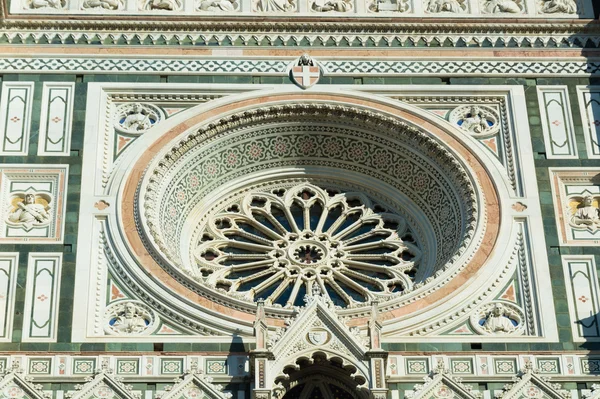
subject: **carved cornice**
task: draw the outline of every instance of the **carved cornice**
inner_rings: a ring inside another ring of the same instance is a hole
[[[0,24],[0,41],[11,44],[111,44],[177,46],[207,44],[211,40],[222,46],[273,46],[292,47],[300,45],[303,40],[321,47],[361,47],[367,45],[385,47],[504,47],[524,47],[555,48],[583,47],[592,48],[600,46],[600,24],[595,20],[549,20],[513,19],[500,23],[478,18],[469,19],[377,18],[360,17],[331,19],[323,18],[294,17],[290,18],[270,17],[236,16],[234,21],[220,17],[201,18],[183,17],[144,16],[137,19],[115,16],[108,20],[100,16],[79,16],[76,20],[69,16],[52,15],[52,18],[8,15]],[[161,40],[161,33],[166,36]]]

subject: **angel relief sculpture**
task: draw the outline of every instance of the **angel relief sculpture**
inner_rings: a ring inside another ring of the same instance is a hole
[[[592,229],[593,230],[600,228],[600,211],[595,200],[590,194],[582,198],[580,203],[574,202],[577,204],[575,209],[571,216],[570,223],[573,227]]]
[[[28,193],[23,196],[18,195],[11,201],[14,207],[7,216],[7,223],[14,226],[20,226],[28,230],[29,230],[35,226],[43,226],[49,224],[51,221],[51,215],[49,212],[49,198],[43,198],[32,193]]]

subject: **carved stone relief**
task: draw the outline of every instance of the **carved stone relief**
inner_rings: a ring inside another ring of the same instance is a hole
[[[106,10],[123,10],[125,7],[125,0],[84,0],[82,4],[82,9]]]
[[[182,9],[182,4],[181,0],[139,0],[139,9],[142,10],[170,11],[176,11]]]
[[[34,226],[44,226],[49,224],[52,220],[50,203],[52,202],[51,195],[42,193],[38,194],[32,192],[26,193],[15,193],[10,202],[15,207],[9,213],[7,217],[7,223],[15,227],[19,226],[27,231],[31,230]]]
[[[198,11],[213,12],[223,12],[240,11],[240,2],[235,0],[198,0],[196,3],[196,8]]]
[[[126,103],[121,105],[115,110],[114,125],[115,129],[120,132],[130,134],[139,134],[143,133],[163,120],[164,118],[161,111],[155,105],[140,103]],[[86,0],[89,1],[98,1],[96,0]],[[172,0],[163,0],[167,2]]]
[[[56,10],[66,9],[67,5],[67,0],[28,0],[25,4],[25,8],[32,9],[58,9]]]
[[[258,12],[292,12],[296,11],[297,7],[297,2],[294,0],[252,0],[252,7],[253,11]]]
[[[30,242],[62,240],[62,227],[64,214],[66,178],[67,168],[62,166],[26,169],[19,165],[5,165],[0,170],[2,183],[0,190],[3,195],[0,207],[0,242],[5,240]]]
[[[500,116],[493,108],[481,105],[463,105],[465,106],[460,106],[451,111],[448,117],[450,122],[458,126],[462,130],[464,130],[473,135],[482,136],[489,136],[497,133],[500,129]]]
[[[591,195],[587,195],[582,198],[576,197],[571,198],[569,205],[571,209],[572,215],[570,219],[570,224],[576,228],[585,228],[594,231],[600,228],[600,211],[598,205],[600,200],[600,196],[595,198]]]
[[[556,218],[560,242],[564,245],[597,245],[600,241],[600,184],[600,170],[591,168],[550,168]]]
[[[538,2],[539,7],[538,8],[539,12],[545,14],[573,14],[577,13],[577,4],[575,0],[542,0]]]
[[[519,14],[524,12],[525,8],[524,4],[522,0],[482,0],[481,5],[481,9],[483,13],[487,13],[492,14],[502,13]]]
[[[112,304],[107,307],[105,311],[105,332],[111,335],[139,335],[152,332],[158,321],[157,315],[149,308],[144,304],[140,302],[128,301],[121,301]]]
[[[426,12],[431,13],[464,13],[467,9],[467,4],[465,0],[431,0],[427,5]]]
[[[394,12],[405,13],[410,12],[411,8],[409,0],[375,0],[369,2],[368,7],[368,11],[377,13]]]
[[[525,327],[525,316],[522,310],[515,305],[508,303],[493,302],[482,306],[474,312],[470,319],[471,324],[475,331],[483,335],[518,335],[523,334]]]
[[[334,12],[345,13],[350,12],[354,10],[354,5],[353,0],[314,0],[311,4],[311,10],[315,12]]]

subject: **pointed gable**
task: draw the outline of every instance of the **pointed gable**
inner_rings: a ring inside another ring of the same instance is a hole
[[[2,378],[0,381],[0,398],[5,399],[47,399],[52,395],[42,392],[41,385],[33,385],[31,377],[26,377],[18,362],[14,362],[13,367],[9,369],[7,369],[5,373],[1,374]]]
[[[449,399],[453,398],[470,399],[479,399],[483,396],[478,392],[473,392],[471,387],[462,383],[460,377],[454,377],[449,374],[449,370],[445,369],[444,365],[440,362],[435,370],[427,377],[425,377],[425,383],[416,385],[412,392],[408,392],[406,397],[412,399]]]
[[[180,379],[176,380],[175,385],[168,387],[166,392],[161,395],[157,395],[157,399],[228,399],[232,397],[231,393],[222,392],[223,387],[212,383],[212,378],[194,369],[189,371]]]
[[[351,331],[338,317],[334,310],[332,303],[319,293],[314,293],[306,298],[307,304],[285,330],[272,339],[267,345],[273,354],[279,359],[285,359],[297,353],[301,353],[312,348],[324,350],[328,349],[334,353],[343,354],[358,360],[363,360],[368,347],[368,338],[359,336],[358,330]]]
[[[101,369],[96,371],[93,377],[88,377],[86,384],[76,386],[77,391],[67,392],[66,397],[70,399],[140,399],[140,394],[132,392],[132,386],[121,383],[121,378],[115,376],[113,370],[109,369],[107,363],[104,363]]]
[[[583,399],[600,399],[600,384],[594,384],[593,383],[592,388],[589,392],[587,392],[582,395]]]
[[[562,388],[560,384],[551,383],[549,377],[541,375],[535,370],[529,361],[523,370],[520,371],[513,384],[506,385],[498,397],[502,399],[518,399],[522,398],[539,399],[567,399],[571,397],[570,393]]]

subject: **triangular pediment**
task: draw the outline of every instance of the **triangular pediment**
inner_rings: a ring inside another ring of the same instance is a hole
[[[361,337],[358,331],[351,331],[339,318],[335,312],[334,306],[322,296],[317,295],[309,298],[307,304],[283,332],[279,332],[274,339],[269,342],[268,347],[277,359],[284,359],[309,349],[328,351],[345,355],[360,361],[364,359],[365,354],[368,349],[368,341],[366,337]]]
[[[544,399],[566,399],[571,397],[570,393],[562,389],[561,384],[551,383],[549,377],[541,375],[528,363],[524,369],[520,371],[515,383],[505,386],[503,391],[498,397],[502,399],[519,399],[523,398]]]
[[[72,399],[140,399],[141,394],[132,392],[132,387],[122,383],[120,378],[113,375],[112,371],[105,366],[104,365],[102,369],[97,371],[94,376],[88,378],[88,381],[82,385],[76,386],[77,391],[68,392],[66,397]]]
[[[425,378],[425,383],[416,385],[412,392],[407,393],[406,397],[412,399],[427,399],[450,398],[473,399],[479,399],[483,396],[478,392],[473,392],[471,387],[462,383],[460,377],[454,377],[450,375],[448,370],[444,369],[443,365],[439,365],[435,371],[429,376]]]
[[[192,371],[188,373],[174,385],[168,388],[166,392],[160,396],[160,399],[228,399],[232,397],[231,393],[222,392],[223,386],[212,384],[212,378],[200,373]]]
[[[41,391],[41,386],[33,384],[30,378],[26,377],[23,373],[23,370],[19,369],[18,363],[13,368],[7,371],[7,373],[3,375],[0,381],[0,398],[21,399],[47,399],[50,395]]]

